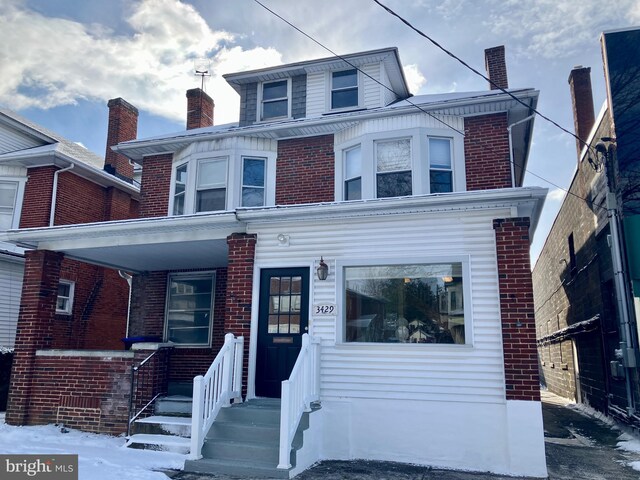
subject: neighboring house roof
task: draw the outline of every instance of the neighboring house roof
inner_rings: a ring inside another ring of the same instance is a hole
[[[323,58],[299,62],[277,66],[235,73],[224,74],[223,77],[240,95],[241,85],[250,83],[277,80],[304,74],[334,70],[347,69],[354,66],[359,67],[368,64],[382,62],[385,66],[393,91],[401,98],[405,98],[410,95],[397,48],[386,48],[350,54]]]
[[[52,164],[63,168],[73,164],[75,173],[103,186],[115,186],[135,196],[139,194],[139,188],[108,173],[103,170],[104,159],[80,145],[65,138],[60,135],[41,126],[10,110],[0,107],[0,124],[5,124],[20,132],[36,138],[45,144],[36,147],[20,149],[0,154],[0,163],[21,165],[27,168]]]

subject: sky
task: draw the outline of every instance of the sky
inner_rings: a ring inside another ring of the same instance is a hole
[[[104,156],[109,98],[121,97],[140,109],[138,139],[184,130],[186,114],[186,90],[201,85],[193,70],[204,61],[212,75],[206,79],[205,90],[215,99],[215,124],[238,121],[239,97],[224,81],[222,74],[330,56],[330,53],[251,0],[0,0],[0,104]],[[591,67],[596,116],[606,98],[599,38],[601,32],[640,24],[640,0],[617,0],[605,9],[602,0],[382,0],[389,7],[484,74],[484,49],[505,44],[509,84],[511,88],[532,87],[540,90],[539,111],[573,132],[571,101],[567,80],[570,71],[576,64]],[[338,54],[397,46],[412,94],[419,94],[487,90],[486,81],[469,71],[370,0],[261,0],[265,5]],[[525,186],[549,187],[549,194],[532,244],[532,259],[537,257],[575,171],[577,160],[575,139],[540,118],[536,118]]]

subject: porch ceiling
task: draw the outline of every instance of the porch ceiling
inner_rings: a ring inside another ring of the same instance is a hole
[[[67,257],[91,263],[133,272],[219,267],[227,266],[228,261],[228,249],[226,238],[233,233],[241,233],[246,231],[246,225],[242,222],[238,221],[233,213],[135,220],[55,227],[9,231],[7,235],[9,240],[24,247],[61,252]]]

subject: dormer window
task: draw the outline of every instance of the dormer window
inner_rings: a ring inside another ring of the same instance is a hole
[[[262,99],[261,106],[261,120],[266,120],[289,117],[289,80],[282,80],[273,82],[263,83],[261,90]]]
[[[331,81],[331,109],[339,109],[358,106],[359,102],[358,87],[358,77],[356,69],[332,72]]]

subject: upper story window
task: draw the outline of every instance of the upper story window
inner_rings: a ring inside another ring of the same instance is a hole
[[[439,138],[429,137],[428,142],[429,163],[430,193],[444,193],[453,191],[453,176],[451,152],[451,139],[445,138]]]
[[[375,141],[376,167],[376,194],[377,198],[404,196],[412,194],[411,151],[411,139],[397,139],[399,140]]]
[[[186,163],[176,168],[174,193],[173,204],[173,215],[181,215],[185,213],[185,199],[186,195],[188,166]]]
[[[260,120],[266,120],[280,118],[284,118],[289,116],[289,80],[282,80],[273,82],[263,83],[261,90],[261,111]]]
[[[227,166],[228,160],[226,156],[212,159],[203,159],[198,161],[196,188],[196,199],[195,212],[207,212],[225,210],[226,206],[227,170]]]
[[[344,200],[358,200],[362,198],[362,193],[361,189],[362,183],[362,158],[360,145],[359,145],[344,151]]]
[[[259,158],[243,157],[241,206],[247,207],[265,206],[265,190],[266,162],[266,158]]]
[[[5,179],[0,178],[0,231],[18,228],[24,190],[25,179],[8,179],[12,177],[5,177]]]
[[[417,127],[411,128],[360,135],[335,146],[336,176],[335,196],[336,200],[354,200],[395,197],[461,191],[466,190],[466,176],[462,136],[451,136],[442,129]]]
[[[358,106],[359,102],[358,83],[358,73],[356,69],[332,72],[331,79],[331,109],[337,109]]]

